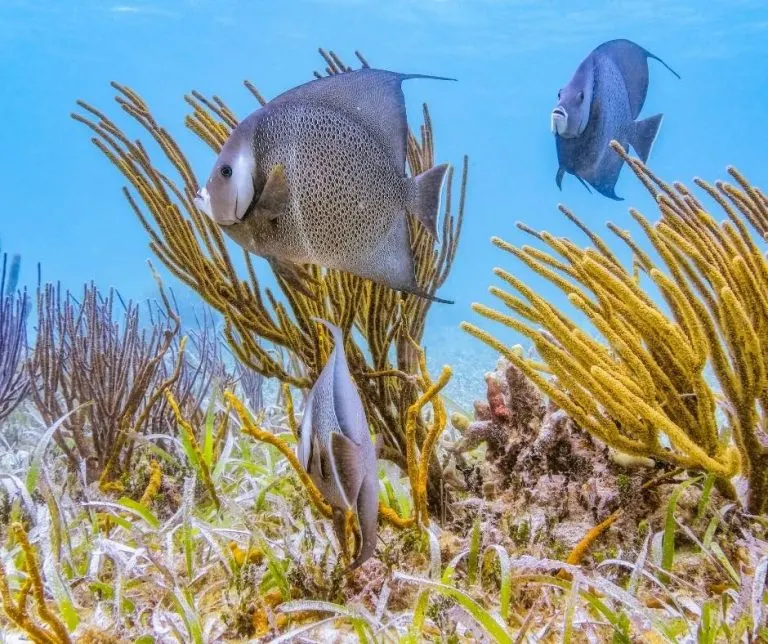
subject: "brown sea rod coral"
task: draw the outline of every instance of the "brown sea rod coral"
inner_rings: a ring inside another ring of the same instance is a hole
[[[28,391],[28,380],[26,372],[22,367],[22,363],[26,344],[26,325],[29,308],[29,300],[26,292],[18,292],[13,274],[18,272],[18,257],[11,261],[10,278],[6,280],[7,255],[3,254],[0,272],[0,422],[6,419],[19,405]]]
[[[167,310],[167,324],[159,324],[146,329],[141,327],[138,305],[128,302],[120,321],[115,313],[116,295],[112,289],[104,297],[94,285],[86,285],[80,302],[59,287],[48,284],[38,291],[38,327],[35,349],[28,363],[32,400],[46,423],[52,425],[66,416],[52,438],[66,456],[71,468],[78,472],[84,463],[86,484],[98,480],[105,485],[129,469],[136,435],[147,431],[153,411],[163,394],[178,378],[180,367],[164,380],[160,367],[179,328],[179,322],[161,290]]]
[[[768,512],[768,374],[768,264],[761,243],[768,229],[768,199],[733,168],[728,168],[737,185],[719,182],[713,186],[697,178],[695,182],[722,210],[728,218],[719,223],[684,185],[663,183],[648,168],[612,143],[655,198],[662,216],[654,225],[636,210],[630,210],[661,260],[656,261],[624,231],[609,223],[610,230],[633,251],[635,272],[623,267],[606,242],[588,229],[562,205],[559,210],[587,235],[594,246],[582,249],[569,239],[518,226],[549,247],[549,251],[528,246],[516,247],[495,237],[492,242],[524,262],[531,269],[566,293],[571,304],[588,318],[602,337],[595,337],[518,278],[500,268],[494,271],[515,290],[513,294],[496,287],[489,289],[516,314],[507,315],[477,303],[473,310],[520,332],[532,341],[541,362],[516,354],[485,331],[465,322],[464,329],[499,351],[584,429],[621,452],[654,458],[679,466],[710,471],[725,484],[740,473],[748,485],[744,503],[751,513]],[[727,428],[718,423],[718,403],[725,413]],[[663,302],[655,300],[650,288],[659,290]]]
[[[192,204],[199,185],[187,159],[168,131],[156,122],[147,104],[131,89],[115,84],[118,103],[146,132],[163,153],[160,159],[153,158],[144,142],[130,140],[113,120],[86,103],[78,103],[85,113],[73,116],[96,133],[93,142],[123,173],[136,192],[125,191],[126,198],[147,231],[152,249],[174,275],[192,288],[225,318],[224,335],[239,361],[254,371],[301,388],[309,387],[330,354],[331,341],[311,320],[312,316],[333,321],[343,330],[350,367],[358,386],[372,432],[383,435],[384,455],[405,466],[406,447],[405,422],[407,411],[420,394],[412,374],[418,373],[418,354],[411,341],[420,342],[431,303],[339,271],[306,265],[307,293],[294,290],[279,274],[275,275],[281,294],[261,286],[251,255],[243,254],[244,271],[237,271],[218,226]],[[463,218],[467,165],[465,157],[457,208],[452,193],[452,171],[449,175],[439,247],[418,222],[410,221],[418,286],[432,294],[445,282],[455,257]],[[193,109],[185,124],[217,153],[239,120],[221,99],[193,93],[184,98]],[[435,165],[432,123],[425,105],[419,138],[409,132],[407,150],[408,172],[414,177]],[[296,377],[269,353],[264,343],[285,348],[307,367],[307,377]],[[335,54],[322,51],[329,75],[350,70]],[[420,445],[426,435],[425,424],[419,421],[416,435]],[[245,84],[262,106],[266,101],[252,84]],[[436,484],[431,495],[433,502],[438,498]]]

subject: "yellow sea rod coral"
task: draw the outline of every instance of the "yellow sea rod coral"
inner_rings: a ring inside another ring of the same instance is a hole
[[[64,623],[46,604],[45,592],[38,555],[32,546],[24,529],[20,523],[13,523],[10,528],[23,553],[27,578],[14,601],[8,580],[7,572],[0,563],[0,596],[3,611],[7,617],[37,644],[68,644],[72,641]],[[37,616],[30,616],[28,602],[30,594],[34,602]]]
[[[141,498],[140,503],[145,506],[149,506],[156,496],[160,489],[162,482],[162,470],[160,465],[157,460],[152,459],[150,466],[150,476],[149,481]]]
[[[629,454],[654,457],[683,467],[703,468],[726,480],[741,472],[750,485],[746,506],[752,513],[768,512],[768,448],[765,443],[768,405],[768,267],[761,243],[768,231],[768,199],[732,168],[728,171],[738,184],[696,182],[728,216],[719,224],[684,185],[663,183],[646,167],[613,142],[614,151],[621,154],[658,203],[662,218],[654,225],[634,209],[630,211],[662,261],[657,263],[626,232],[609,223],[609,228],[632,250],[635,268],[649,278],[664,300],[656,302],[635,274],[623,267],[605,241],[589,230],[563,205],[559,209],[592,241],[592,247],[581,248],[569,239],[519,226],[549,248],[517,247],[494,237],[493,243],[522,261],[535,272],[564,292],[573,306],[587,317],[603,338],[594,337],[522,280],[502,269],[494,272],[512,287],[513,293],[494,287],[490,289],[515,315],[506,314],[476,303],[473,310],[524,335],[532,341],[543,365],[512,351],[487,332],[465,322],[462,328],[502,353],[581,426],[611,446]],[[718,393],[707,373],[709,367],[714,373],[733,439],[730,445],[722,441],[716,413]]]
[[[252,370],[299,388],[308,388],[317,376],[332,347],[310,318],[332,319],[344,332],[348,359],[373,433],[383,436],[386,457],[393,456],[402,463],[406,453],[405,415],[419,394],[411,376],[418,371],[418,353],[407,338],[421,340],[431,302],[415,296],[408,296],[340,271],[305,265],[307,293],[293,288],[278,274],[274,274],[283,297],[278,297],[261,285],[251,255],[242,255],[244,271],[237,271],[219,226],[194,207],[193,198],[200,187],[191,166],[174,139],[156,121],[146,103],[132,89],[113,83],[120,107],[143,128],[165,157],[156,161],[142,142],[133,141],[104,113],[81,101],[79,105],[85,113],[72,115],[94,133],[93,142],[129,181],[135,192],[125,191],[125,196],[147,232],[152,249],[169,271],[190,287],[225,318],[224,334],[237,359]],[[409,222],[418,288],[432,294],[445,282],[453,264],[462,227],[468,163],[465,156],[458,200],[452,191],[453,171],[448,172],[439,246],[420,222]],[[185,124],[215,152],[219,151],[239,119],[218,97],[208,99],[196,92],[184,98],[192,109]],[[415,176],[435,166],[433,128],[425,105],[419,137],[408,133],[407,162],[409,175]],[[283,347],[306,367],[306,375],[294,373],[273,356],[267,344]],[[322,51],[328,75],[350,70],[335,54]],[[439,468],[433,466],[430,478],[430,503],[440,501]],[[267,102],[251,83],[245,85],[260,105]],[[420,443],[426,435],[426,426],[419,419],[416,429]],[[358,54],[363,67],[368,63]]]

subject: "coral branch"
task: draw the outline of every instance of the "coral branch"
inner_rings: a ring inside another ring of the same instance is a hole
[[[290,446],[275,435],[256,426],[241,401],[231,392],[225,392],[225,398],[235,411],[238,416],[244,432],[260,442],[269,444],[277,448],[289,462],[306,488],[314,504],[323,515],[330,518],[332,514],[331,507],[326,503],[321,494],[301,465]]]
[[[19,594],[18,601],[14,602],[11,594],[6,571],[0,563],[0,596],[4,611],[8,618],[37,643],[46,644],[68,644],[72,641],[64,624],[48,607],[45,600],[45,591],[40,572],[40,566],[36,551],[32,548],[25,531],[20,523],[12,523],[11,530],[24,555],[27,578]],[[27,598],[31,594],[34,600],[39,620],[33,620],[27,612]]]

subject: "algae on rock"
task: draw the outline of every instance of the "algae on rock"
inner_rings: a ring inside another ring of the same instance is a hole
[[[486,375],[487,391],[486,400],[475,402],[475,418],[463,429],[462,438],[452,447],[455,454],[464,454],[482,443],[486,444],[485,461],[470,472],[477,480],[467,482],[504,516],[502,531],[520,546],[551,556],[557,546],[573,550],[593,526],[610,516],[620,508],[625,508],[622,519],[634,524],[658,510],[660,497],[654,490],[643,491],[643,482],[648,476],[648,468],[627,469],[616,463],[610,450],[606,445],[583,430],[564,411],[545,399],[519,368],[502,356],[493,370]],[[636,531],[614,531],[610,542],[626,547],[635,545]]]

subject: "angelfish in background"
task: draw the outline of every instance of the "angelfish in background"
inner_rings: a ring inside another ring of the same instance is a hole
[[[555,178],[559,189],[565,172],[575,175],[584,185],[589,184],[601,194],[612,199],[623,200],[614,193],[623,161],[620,156],[608,146],[613,138],[626,149],[631,145],[642,161],[646,162],[662,121],[662,113],[636,122],[646,98],[649,80],[648,57],[660,62],[676,76],[681,77],[659,58],[631,41],[620,39],[603,43],[590,53],[579,66],[568,84],[559,91],[557,105],[551,113],[551,129],[555,137],[559,167]]]
[[[268,260],[273,268],[301,290],[302,282],[297,264],[312,264],[342,270],[404,292],[445,303],[417,286],[407,215],[416,216],[435,239],[441,189],[448,165],[438,165],[411,179],[405,175],[407,127],[402,81],[413,78],[449,79],[365,68],[317,79],[283,93],[241,121],[225,143],[204,188],[199,191],[194,202],[243,248]]]
[[[345,523],[347,510],[351,510],[356,514],[360,527],[361,541],[359,550],[349,569],[354,569],[371,557],[375,549],[378,513],[378,497],[377,448],[371,438],[362,403],[348,366],[344,349],[344,340],[340,329],[324,320],[313,318],[317,322],[324,324],[330,331],[334,339],[334,348],[327,362],[308,395],[300,428],[297,455],[298,459],[333,510],[334,528],[343,550],[346,544]]]

